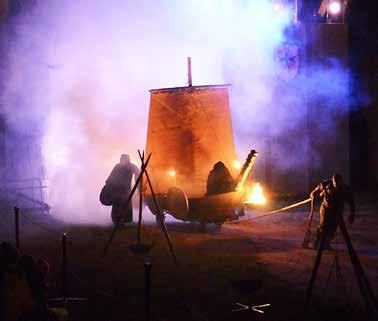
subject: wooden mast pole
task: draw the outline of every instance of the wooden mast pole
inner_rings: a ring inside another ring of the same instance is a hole
[[[192,77],[191,62],[191,57],[188,57],[187,59],[188,75],[188,86],[191,87],[192,87]]]

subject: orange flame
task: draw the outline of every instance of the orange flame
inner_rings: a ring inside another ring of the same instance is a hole
[[[234,161],[233,161],[232,165],[234,169],[239,170],[242,168],[242,163],[240,161],[236,160]]]
[[[247,196],[246,203],[249,203],[258,205],[262,205],[266,204],[266,199],[264,195],[263,189],[260,183],[253,183],[251,187],[247,190]]]

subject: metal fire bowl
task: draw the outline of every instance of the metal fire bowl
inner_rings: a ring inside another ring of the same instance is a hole
[[[148,243],[150,244],[142,243],[140,244],[132,244],[128,247],[131,252],[136,255],[144,255],[146,254],[152,249],[153,245],[154,244]]]

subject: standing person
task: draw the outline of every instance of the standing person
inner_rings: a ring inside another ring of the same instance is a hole
[[[128,207],[126,203],[129,196],[131,192],[131,183],[133,175],[135,180],[138,175],[140,171],[137,166],[130,162],[130,158],[128,154],[122,154],[120,158],[120,162],[114,167],[106,181],[105,189],[111,194],[111,202],[112,207],[111,216],[113,224],[117,224],[118,221],[122,216],[124,221],[119,223],[125,223],[132,222],[133,219],[132,214],[132,202],[130,201]],[[101,195],[100,198],[101,201]]]
[[[325,249],[331,249],[330,244],[335,235],[338,224],[343,219],[344,203],[348,203],[350,208],[350,214],[348,217],[349,224],[353,224],[355,216],[355,207],[354,198],[350,187],[343,183],[342,175],[338,174],[334,174],[331,179],[326,180],[321,183],[311,192],[310,197],[313,198],[317,196],[323,197],[320,208],[320,220],[317,232],[317,236],[314,247],[317,249],[320,244],[320,240],[324,237],[326,238],[325,243]]]

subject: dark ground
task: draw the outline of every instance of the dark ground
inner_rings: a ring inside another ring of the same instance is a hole
[[[341,262],[341,272],[345,282],[337,283],[334,274],[328,281],[328,277],[336,252],[328,251],[324,254],[314,292],[314,296],[310,312],[304,313],[304,295],[314,261],[316,252],[301,248],[307,216],[306,207],[301,211],[289,212],[243,223],[223,225],[220,230],[210,225],[204,234],[198,224],[168,221],[167,225],[180,265],[176,266],[171,257],[162,232],[153,222],[143,226],[143,242],[154,244],[148,258],[152,264],[152,321],[191,320],[273,320],[368,320],[354,277],[353,270],[342,238],[339,233],[334,244]],[[111,227],[81,226],[70,226],[57,222],[53,217],[39,214],[28,214],[28,218],[41,225],[36,225],[21,217],[21,247],[23,252],[47,258],[51,265],[49,298],[61,296],[60,267],[60,232],[67,231],[69,238],[69,292],[71,296],[88,298],[87,302],[69,304],[70,320],[108,320],[144,320],[144,258],[133,255],[127,247],[136,241],[136,224],[128,226],[118,232],[105,258],[100,256],[111,231]],[[358,218],[352,227],[348,226],[355,247],[373,288],[378,296],[378,236],[376,227],[378,222],[377,204],[370,203],[358,209]],[[12,209],[3,209],[0,240],[14,241]],[[271,303],[264,314],[248,310],[231,312],[238,308],[236,302],[250,306]]]

